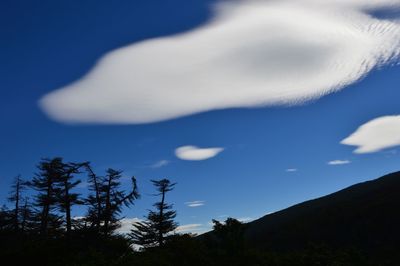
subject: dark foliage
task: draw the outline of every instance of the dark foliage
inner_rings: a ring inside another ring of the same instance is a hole
[[[60,230],[62,223],[62,216],[58,213],[55,210],[59,201],[61,191],[58,185],[62,181],[64,163],[63,163],[61,158],[56,158],[52,159],[45,159],[41,161],[37,167],[39,171],[36,174],[30,183],[31,188],[37,191],[36,199],[33,204],[36,208],[37,216],[37,221],[39,224],[38,230],[40,234],[45,236],[50,235],[56,235]]]
[[[71,212],[73,205],[81,204],[84,202],[79,198],[80,194],[72,192],[75,187],[81,183],[81,180],[74,180],[74,175],[81,174],[80,169],[84,167],[88,163],[62,163],[62,167],[61,172],[59,183],[59,190],[57,196],[58,204],[60,208],[61,212],[65,213],[65,219],[66,233],[68,237],[71,233],[72,229],[72,221]]]
[[[89,165],[85,165],[89,173],[89,178],[88,182],[91,193],[86,200],[86,202],[89,206],[88,213],[85,221],[89,223],[90,229],[105,235],[111,234],[119,225],[119,216],[121,213],[123,207],[129,207],[133,205],[134,201],[140,197],[138,190],[136,179],[135,177],[131,177],[131,184],[132,186],[130,192],[128,193],[121,189],[121,184],[120,180],[122,177],[122,171],[118,171],[110,168],[106,171],[106,175],[104,177],[96,175]]]
[[[14,205],[14,209],[12,213],[10,213],[10,217],[13,229],[17,232],[21,229],[25,229],[25,224],[27,216],[27,210],[28,206],[27,199],[24,200],[22,197],[22,193],[26,188],[27,183],[23,180],[22,179],[20,175],[18,175],[14,180],[12,185],[11,188],[10,196],[8,198],[9,202],[10,202]],[[25,204],[21,207],[22,202]]]
[[[156,211],[150,210],[146,218],[146,221],[138,222],[133,224],[134,228],[129,235],[131,239],[133,244],[140,246],[144,248],[148,248],[158,246],[160,247],[164,245],[166,236],[175,230],[177,226],[177,223],[173,221],[176,216],[176,211],[172,211],[172,205],[165,202],[166,193],[174,189],[175,183],[171,183],[168,179],[163,179],[161,180],[153,180],[151,181],[156,188],[159,193],[155,196],[161,196],[161,200],[152,205],[156,208]]]

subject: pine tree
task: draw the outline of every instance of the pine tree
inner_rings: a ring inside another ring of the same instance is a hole
[[[97,232],[99,232],[101,223],[103,207],[102,205],[104,201],[102,197],[100,189],[101,183],[103,178],[96,175],[92,168],[91,168],[90,164],[86,164],[86,168],[88,172],[88,179],[89,189],[92,193],[87,196],[86,202],[89,206],[88,213],[86,217],[86,222],[90,222],[92,228],[94,227]]]
[[[161,196],[161,200],[152,205],[156,208],[156,211],[150,210],[145,222],[133,223],[134,229],[131,230],[130,236],[132,243],[146,248],[157,246],[163,246],[168,235],[176,229],[177,223],[173,220],[176,216],[176,211],[172,210],[172,205],[165,202],[166,193],[174,189],[176,183],[172,183],[167,179],[163,179],[161,180],[151,180],[151,181],[159,193],[155,196]]]
[[[33,229],[33,222],[34,214],[32,210],[31,205],[29,202],[29,198],[27,197],[26,196],[23,200],[24,203],[23,204],[21,207],[21,223],[20,229],[23,233],[32,229]]]
[[[38,192],[34,205],[39,209],[37,214],[40,225],[39,230],[40,234],[47,236],[50,230],[56,231],[59,230],[62,223],[61,218],[59,215],[53,212],[56,207],[60,191],[57,185],[60,182],[63,175],[63,164],[61,158],[58,157],[53,159],[43,159],[37,167],[40,171],[35,176],[30,183],[31,187]]]
[[[127,195],[125,191],[120,189],[121,184],[120,180],[122,177],[122,171],[120,171],[109,168],[106,172],[106,175],[103,183],[101,187],[101,191],[105,200],[103,216],[104,222],[103,232],[106,235],[118,228],[118,223],[119,221],[118,216],[121,212],[123,206],[128,207],[133,204],[134,200],[140,197],[139,196],[137,185],[135,177],[131,177],[132,186],[132,190]]]
[[[80,204],[84,203],[79,199],[79,194],[71,192],[71,190],[81,183],[81,180],[74,180],[74,174],[80,174],[80,168],[84,167],[88,163],[62,163],[61,175],[59,182],[59,189],[60,193],[58,195],[58,203],[60,207],[61,211],[65,213],[65,217],[66,231],[67,236],[71,236],[70,235],[72,229],[72,225],[71,210],[73,205]]]
[[[123,207],[130,207],[134,202],[134,201],[140,197],[137,186],[136,177],[131,177],[132,186],[129,193],[121,189],[121,185],[122,171],[112,169],[108,169],[105,176],[97,176],[89,165],[86,166],[89,172],[89,188],[92,192],[85,201],[90,205],[88,212],[87,219],[91,224],[91,227],[96,229],[97,232],[101,232],[106,235],[111,234],[114,230],[118,228],[120,219],[119,216]]]
[[[12,230],[13,226],[12,217],[12,215],[10,211],[7,207],[6,205],[2,205],[0,209],[0,232]]]
[[[21,196],[22,191],[26,188],[26,182],[22,180],[21,176],[19,175],[14,179],[13,183],[11,187],[12,189],[8,198],[10,202],[14,203],[14,209],[12,213],[12,218],[13,228],[15,232],[19,231],[20,225],[20,214],[21,212],[20,205],[22,198],[22,194]]]

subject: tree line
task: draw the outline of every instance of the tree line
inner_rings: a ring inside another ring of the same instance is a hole
[[[43,238],[61,238],[70,239],[78,234],[107,237],[111,237],[119,227],[122,219],[121,214],[123,207],[130,208],[140,196],[136,179],[133,175],[130,179],[130,186],[124,189],[121,183],[124,172],[110,168],[102,175],[96,174],[89,162],[66,162],[60,157],[41,160],[37,166],[37,171],[31,179],[25,180],[19,175],[13,181],[8,199],[12,207],[3,206],[0,212],[0,231]],[[172,233],[178,225],[174,220],[177,211],[172,210],[172,205],[166,203],[166,194],[174,188],[175,184],[166,178],[160,180],[151,180],[158,193],[160,200],[153,205],[155,210],[150,210],[144,221],[133,224],[133,231],[126,236],[131,243],[145,248],[163,245],[166,237]],[[88,194],[84,196],[76,192],[76,188],[82,183],[81,176],[86,174]],[[72,213],[75,206],[86,207],[86,214],[82,217],[73,217]]]
[[[384,263],[378,264],[357,250],[349,249],[333,249],[329,247],[311,244],[308,249],[285,252],[278,252],[261,249],[246,241],[245,233],[248,226],[233,218],[227,218],[224,223],[213,219],[213,231],[198,236],[191,234],[178,234],[175,230],[179,224],[175,221],[177,213],[167,201],[167,194],[173,190],[176,184],[165,178],[160,180],[150,180],[156,192],[154,196],[158,199],[141,222],[133,223],[133,229],[128,234],[119,234],[118,229],[121,224],[124,208],[131,208],[140,197],[137,180],[134,176],[130,177],[129,185],[123,184],[124,177],[122,171],[109,168],[102,174],[96,173],[89,162],[66,162],[60,157],[40,160],[32,178],[24,179],[18,175],[13,181],[7,203],[0,210],[0,262],[16,265],[32,264],[58,266],[74,265],[95,266],[155,265],[172,266],[216,266],[227,265],[231,266],[272,265],[283,266],[304,265],[394,265]],[[85,214],[81,217],[74,216],[74,210],[78,207],[85,210]],[[84,177],[86,194],[78,194],[78,189]]]

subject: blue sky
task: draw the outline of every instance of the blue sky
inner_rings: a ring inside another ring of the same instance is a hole
[[[211,36],[195,30],[212,24],[217,12],[211,0],[131,1],[44,1],[37,3],[21,1],[3,1],[0,11],[0,59],[0,121],[1,125],[0,150],[0,198],[5,200],[12,177],[19,174],[26,178],[31,177],[40,158],[58,156],[73,161],[91,161],[98,172],[113,167],[124,170],[127,176],[136,175],[143,198],[125,214],[127,218],[142,217],[154,201],[150,180],[166,177],[178,183],[175,190],[167,198],[178,210],[178,221],[183,225],[196,224],[192,227],[204,231],[212,218],[223,219],[226,215],[238,218],[257,218],[267,213],[400,169],[400,141],[394,135],[400,135],[398,122],[400,91],[400,67],[397,60],[373,65],[371,70],[362,72],[362,78],[351,78],[340,65],[338,74],[345,85],[330,84],[335,77],[322,72],[324,85],[318,90],[307,90],[321,81],[309,84],[298,80],[298,87],[305,86],[300,97],[295,93],[296,83],[288,81],[291,88],[283,98],[275,99],[277,92],[272,89],[266,93],[240,91],[229,103],[230,94],[216,86],[220,82],[219,69],[214,70],[218,79],[212,80],[209,75],[198,77],[196,71],[188,71],[189,81],[168,69],[187,63],[180,51],[170,52],[177,57],[157,63],[159,59],[145,57],[129,66],[145,77],[154,69],[170,75],[165,84],[174,88],[178,84],[190,85],[184,88],[185,98],[180,98],[180,91],[164,94],[156,88],[151,95],[140,98],[142,87],[157,85],[157,75],[151,83],[139,76],[130,81],[134,88],[128,98],[133,97],[132,107],[123,106],[122,111],[102,120],[110,109],[86,109],[73,105],[81,94],[50,99],[50,105],[41,106],[40,101],[50,93],[70,85],[90,72],[104,55],[119,48],[133,46],[133,55],[146,54],[149,45],[160,46],[156,52],[163,56],[167,47],[163,43],[151,42],[155,37],[172,37],[194,32],[194,37],[184,37],[189,41],[197,36]],[[175,155],[176,148],[189,145],[205,148],[223,148],[221,152],[208,159],[196,160],[183,160]],[[391,36],[360,36],[362,43],[371,40],[371,47],[365,51],[366,55],[374,54],[380,46],[372,46],[384,37],[393,42],[394,53],[398,50],[399,29],[392,25],[393,31]],[[398,25],[398,13],[387,7],[373,7],[379,17],[374,19]],[[199,101],[186,97],[198,93],[191,87],[191,79],[201,84],[205,76],[212,90],[198,97]],[[313,66],[307,56],[295,60],[296,70],[310,67],[312,77]],[[81,98],[85,108],[101,101],[95,93]],[[250,75],[249,86],[273,86],[269,82]],[[214,49],[235,49],[216,37]],[[345,52],[352,47],[344,40],[332,38]],[[318,50],[311,58],[322,59],[330,48]],[[291,29],[291,24],[302,24],[300,20],[282,22],[283,28]],[[202,56],[203,48],[189,46],[188,51]],[[347,60],[356,66],[359,60],[369,61],[361,55]],[[117,96],[128,97],[117,86],[111,88]],[[154,102],[142,108],[139,102],[154,97]],[[203,206],[189,207],[185,202],[202,201]],[[346,145],[339,143],[353,134],[357,134]],[[112,104],[112,113],[122,100],[117,98]],[[291,45],[278,53],[292,54]],[[298,46],[295,40],[293,56],[307,49],[296,50]],[[364,148],[365,152],[354,153],[355,146]],[[263,107],[255,99],[259,97],[268,105]],[[242,82],[240,75],[228,81]],[[87,83],[77,84],[78,89],[92,84]],[[239,12],[253,12],[240,6]],[[277,78],[285,79],[281,72],[276,72]],[[127,119],[120,114],[135,113]],[[266,60],[284,61],[267,56]],[[354,7],[332,7],[348,10]],[[366,124],[364,130],[356,131],[359,127]],[[371,122],[384,116],[386,120]],[[252,73],[259,66],[252,65]],[[293,30],[293,36],[297,37],[297,30]],[[307,42],[315,35],[310,33]],[[109,82],[94,75],[104,83]],[[253,36],[245,36],[251,42]],[[327,164],[339,160],[339,164]]]

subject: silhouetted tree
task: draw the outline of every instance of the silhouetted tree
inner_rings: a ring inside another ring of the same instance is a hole
[[[38,192],[34,205],[39,209],[38,216],[40,223],[40,228],[39,230],[42,235],[47,235],[50,227],[55,230],[58,230],[61,224],[61,217],[57,214],[52,212],[56,206],[57,202],[59,198],[60,190],[56,184],[62,180],[64,165],[61,158],[58,157],[53,159],[43,159],[37,167],[39,171],[35,176],[30,184],[30,186]]]
[[[244,250],[244,245],[245,243],[244,234],[247,227],[248,226],[233,218],[227,218],[225,222],[223,223],[213,219],[212,222],[214,223],[213,227],[214,231],[213,232],[217,238],[217,240],[222,248],[226,250],[229,253],[237,253]]]
[[[148,214],[146,221],[136,222],[132,224],[133,228],[129,234],[132,243],[136,245],[140,246],[140,248],[145,249],[157,246],[157,231],[152,220],[151,222]]]
[[[9,201],[14,204],[14,211],[13,209],[11,220],[12,218],[13,227],[14,231],[18,231],[20,226],[20,213],[21,215],[20,208],[20,204],[22,196],[21,195],[26,186],[26,182],[22,180],[21,176],[19,174],[14,180],[12,185],[11,188],[10,196],[8,198]]]
[[[81,180],[74,180],[74,175],[81,173],[79,169],[87,165],[86,161],[85,163],[62,163],[61,168],[62,167],[60,175],[59,186],[58,203],[60,207],[61,211],[65,213],[66,233],[68,237],[71,232],[72,222],[71,213],[71,209],[73,205],[77,204],[81,204],[84,202],[79,199],[79,194],[71,192],[71,190],[81,183]]]
[[[12,221],[12,216],[10,211],[7,207],[6,205],[2,205],[2,206],[0,209],[0,231],[7,231],[11,229],[13,224]]]
[[[130,237],[132,240],[133,244],[139,245],[145,248],[156,246],[163,246],[165,241],[165,237],[176,229],[177,223],[173,220],[176,216],[176,211],[172,211],[172,205],[165,202],[166,193],[174,189],[176,183],[172,183],[168,179],[164,179],[160,180],[150,180],[156,188],[159,193],[155,196],[161,196],[161,200],[152,205],[157,209],[154,211],[150,210],[145,221],[132,224],[135,228],[131,230]]]
[[[89,173],[88,184],[89,182],[89,189],[93,192],[87,197],[86,201],[89,205],[88,214],[86,220],[99,232],[101,231],[103,234],[108,235],[116,229],[119,225],[119,214],[121,213],[123,206],[128,207],[132,205],[136,199],[140,197],[137,186],[136,178],[131,176],[131,182],[132,186],[129,192],[127,192],[121,189],[121,185],[122,171],[112,169],[108,169],[105,176],[97,176],[88,163],[86,167]]]
[[[100,189],[102,178],[97,176],[91,168],[90,164],[86,164],[86,168],[89,174],[88,182],[89,186],[89,189],[92,193],[87,196],[86,202],[89,206],[88,215],[87,213],[86,221],[90,223],[91,227],[95,227],[96,231],[99,232],[101,223],[103,207],[102,205],[104,201],[102,197]]]
[[[21,232],[24,232],[28,230],[32,229],[33,225],[33,212],[31,206],[29,202],[29,198],[27,197],[26,196],[23,200],[24,203],[23,204],[20,209],[21,213],[21,224],[20,228]]]
[[[135,177],[131,177],[132,187],[131,191],[128,194],[124,191],[120,189],[121,185],[120,179],[122,178],[122,171],[120,171],[109,168],[106,172],[105,178],[100,190],[102,192],[104,200],[105,200],[103,216],[104,220],[104,225],[103,232],[107,235],[118,227],[118,216],[121,212],[123,206],[129,207],[139,196],[137,185]]]

